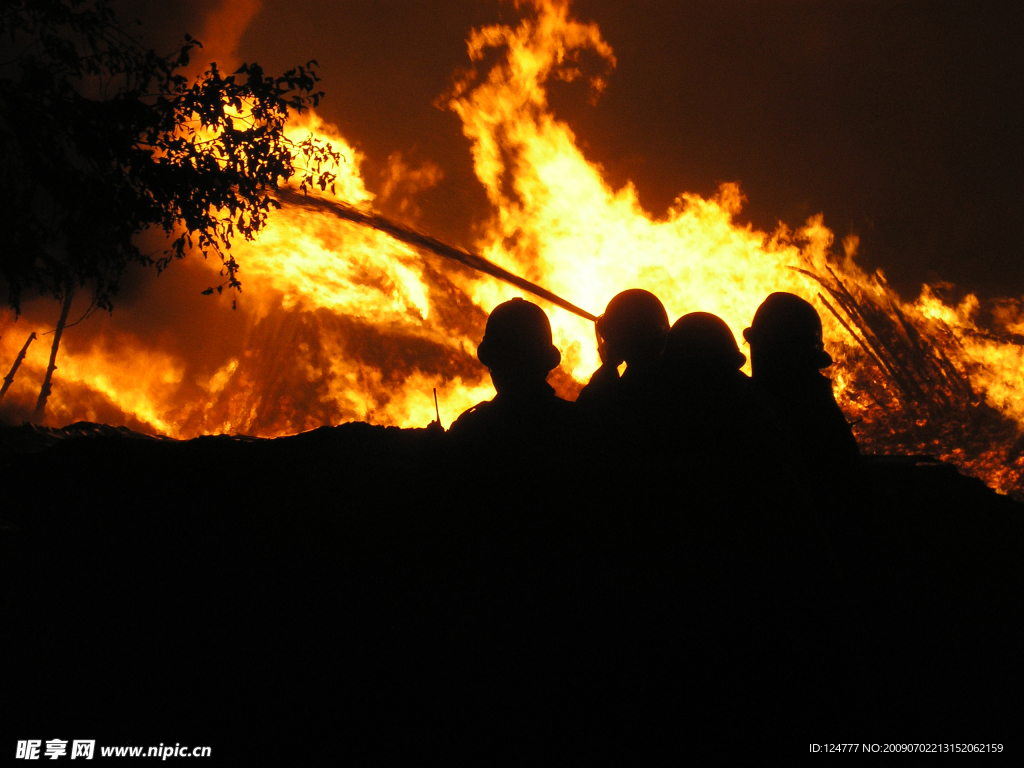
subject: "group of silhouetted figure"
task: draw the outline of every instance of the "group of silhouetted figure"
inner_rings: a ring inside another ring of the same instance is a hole
[[[791,293],[773,293],[761,304],[744,336],[750,347],[752,376],[741,371],[746,360],[724,320],[704,311],[686,314],[671,325],[664,304],[649,291],[633,289],[615,295],[595,325],[601,364],[573,404],[558,397],[546,378],[561,362],[546,314],[536,305],[519,298],[498,305],[489,317],[477,356],[489,371],[498,396],[466,411],[450,426],[449,439],[453,445],[469,447],[483,462],[486,455],[508,467],[533,459],[548,461],[580,456],[613,467],[675,463],[679,472],[711,473],[720,480],[734,474],[755,473],[762,484],[785,475],[812,495],[845,477],[858,463],[858,445],[834,397],[830,380],[820,372],[834,362],[824,349],[820,317],[809,303]]]
[[[446,470],[457,473],[479,527],[494,532],[492,538],[466,546],[490,568],[485,599],[506,607],[498,646],[517,636],[519,648],[540,648],[508,677],[514,681],[524,668],[536,669],[535,679],[572,679],[573,707],[589,701],[625,701],[651,719],[673,711],[675,696],[700,704],[704,724],[757,723],[768,729],[793,727],[786,713],[798,713],[800,723],[892,721],[913,716],[923,723],[958,712],[973,686],[1006,660],[1005,653],[983,658],[1001,621],[998,609],[1017,583],[1000,571],[998,539],[971,526],[983,519],[980,499],[955,472],[917,471],[914,457],[863,457],[824,371],[834,363],[825,349],[821,319],[811,304],[792,293],[771,293],[742,333],[749,347],[751,376],[729,325],[712,313],[691,311],[671,323],[662,301],[646,290],[619,292],[595,323],[600,365],[572,403],[559,397],[546,379],[562,360],[543,309],[518,297],[496,307],[488,319],[477,357],[489,371],[498,395],[464,412],[444,435]],[[886,458],[905,459],[903,475],[886,474]],[[943,686],[929,688],[936,669],[943,671]],[[984,518],[995,531],[1006,519]]]
[[[595,326],[601,365],[573,403],[558,397],[546,378],[561,362],[547,315],[539,306],[519,298],[498,305],[489,316],[477,356],[489,372],[498,395],[464,412],[444,435],[453,466],[467,470],[469,494],[494,516],[531,522],[510,523],[511,550],[530,551],[534,570],[548,568],[552,582],[574,572],[589,585],[580,600],[591,600],[592,632],[579,630],[576,636],[603,637],[604,655],[624,665],[642,657],[661,659],[644,679],[680,674],[727,711],[737,696],[751,703],[780,695],[811,696],[821,682],[856,673],[859,648],[841,615],[847,600],[829,547],[835,521],[858,469],[858,446],[822,371],[833,363],[824,349],[821,320],[812,305],[791,293],[772,293],[760,306],[743,335],[750,347],[752,376],[741,371],[746,361],[728,324],[712,313],[692,312],[671,323],[663,303],[649,291],[634,289],[616,294]],[[645,638],[635,650],[633,636]]]

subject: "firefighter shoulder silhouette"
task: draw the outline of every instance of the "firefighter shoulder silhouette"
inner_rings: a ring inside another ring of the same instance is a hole
[[[640,403],[650,395],[659,360],[663,351],[669,328],[668,316],[662,302],[650,292],[639,289],[630,289],[620,293],[611,299],[604,313],[596,322],[595,328],[602,365],[577,397],[577,403],[590,410],[601,411],[626,407]],[[620,378],[617,369],[623,362],[627,369]]]
[[[631,289],[619,293],[610,300],[604,313],[595,324],[598,349],[602,364],[575,400],[587,424],[599,437],[598,443],[605,452],[603,458],[612,462],[614,473],[638,473],[649,477],[659,471],[645,460],[657,452],[656,444],[659,440],[661,409],[659,366],[669,328],[668,316],[662,302],[650,292],[639,289]],[[621,377],[618,370],[624,362],[626,367]],[[638,480],[642,485],[650,480]]]
[[[548,451],[572,425],[574,405],[558,397],[546,380],[548,375],[560,362],[561,354],[553,344],[550,323],[544,311],[536,305],[516,297],[496,307],[488,318],[484,337],[478,348],[478,360],[488,368],[497,394],[492,400],[480,403],[461,414],[448,430],[452,444],[463,446],[485,443],[504,452],[519,452],[525,455]]]
[[[830,380],[819,371],[832,365],[832,357],[824,350],[820,318],[811,304],[793,294],[779,292],[769,295],[758,309],[749,328],[744,331],[744,337],[750,345],[753,382],[768,398],[789,429],[807,464],[814,469],[832,474],[857,465],[859,453],[855,438],[835,399]]]
[[[716,453],[722,456],[741,455],[749,462],[779,441],[781,431],[770,416],[770,410],[741,369],[747,359],[739,350],[732,332],[721,318],[707,312],[692,312],[681,317],[673,325],[669,333],[661,368],[664,384],[666,417],[680,438],[692,446],[691,450]]]

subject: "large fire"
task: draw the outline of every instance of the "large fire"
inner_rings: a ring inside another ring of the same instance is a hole
[[[893,293],[880,274],[867,275],[855,264],[856,238],[846,238],[839,251],[820,214],[796,230],[757,231],[734,222],[744,200],[739,186],[725,183],[711,199],[683,193],[663,219],[644,211],[631,184],[614,191],[549,107],[546,88],[551,79],[588,79],[595,97],[603,87],[605,73],[587,76],[579,61],[585,51],[612,69],[616,58],[595,24],[583,24],[570,17],[567,1],[539,0],[517,27],[495,25],[473,31],[467,45],[474,69],[458,78],[443,104],[459,116],[472,146],[475,171],[493,207],[476,246],[481,255],[597,314],[620,289],[642,286],[662,298],[672,318],[697,309],[720,315],[740,337],[761,301],[772,291],[792,291],[812,301],[823,318],[837,396],[865,452],[929,453],[953,462],[1003,492],[1024,493],[1024,337],[1024,307],[1010,299],[999,304],[987,329],[976,326],[980,303],[973,295],[952,307],[927,285],[912,303]],[[236,244],[244,288],[236,314],[221,306],[168,343],[168,335],[115,321],[146,310],[142,298],[107,318],[93,317],[89,338],[76,340],[74,327],[65,335],[47,415],[48,422],[106,421],[180,438],[223,432],[275,436],[354,419],[404,427],[423,426],[435,417],[431,389],[437,388],[444,423],[494,392],[474,353],[488,312],[518,290],[313,207],[287,203],[271,220],[257,243]],[[0,362],[11,364],[31,330],[39,333],[2,404],[6,420],[28,417],[47,364],[49,326],[7,315],[0,326]],[[547,307],[564,361],[551,380],[562,395],[571,399],[599,364],[591,323],[558,308]],[[293,122],[296,139],[312,131],[342,151],[337,196],[350,203],[371,209],[375,200],[360,176],[361,155],[333,127],[312,116]],[[436,166],[410,169],[395,155],[386,192],[401,188],[412,194],[440,178]],[[173,268],[187,275],[171,286],[159,279],[147,290],[181,292],[216,280],[212,264],[196,259]]]

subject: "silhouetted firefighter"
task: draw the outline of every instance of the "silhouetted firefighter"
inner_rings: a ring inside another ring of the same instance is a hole
[[[478,360],[488,368],[497,394],[492,400],[480,403],[463,413],[452,425],[449,431],[451,443],[463,446],[486,443],[505,453],[516,453],[525,458],[554,448],[552,442],[561,439],[573,423],[574,405],[558,397],[546,380],[549,373],[560,363],[562,353],[553,345],[550,323],[544,311],[535,304],[516,298],[499,305],[489,316],[484,337],[478,348]]]
[[[818,371],[833,364],[831,356],[824,350],[821,320],[812,305],[794,294],[772,293],[759,307],[749,328],[743,333],[751,348],[752,377],[755,385],[768,395],[773,405],[788,425],[805,460],[812,469],[831,475],[843,472],[857,464],[859,453],[855,438],[833,394],[831,381]]]
[[[674,438],[683,445],[691,461],[701,457],[703,465],[713,460],[724,464],[720,471],[733,473],[736,466],[744,466],[744,477],[750,477],[751,473],[764,474],[765,463],[773,472],[784,458],[790,464],[799,464],[799,459],[787,444],[781,423],[747,376],[740,369],[747,359],[739,350],[732,332],[721,318],[707,312],[692,312],[675,321],[670,331],[662,363],[667,427],[674,432]],[[788,472],[791,476],[796,468],[791,466]]]
[[[747,359],[739,350],[732,332],[724,321],[716,315],[705,312],[692,312],[679,318],[672,326],[669,332],[664,357],[684,371],[690,371],[718,379],[747,379],[740,370]]]
[[[602,365],[579,394],[576,402],[584,411],[618,433],[616,437],[633,443],[646,439],[649,428],[657,418],[658,368],[669,330],[668,316],[662,302],[650,292],[639,289],[628,289],[611,298],[603,315],[594,323]],[[620,378],[618,369],[624,362],[627,366]]]

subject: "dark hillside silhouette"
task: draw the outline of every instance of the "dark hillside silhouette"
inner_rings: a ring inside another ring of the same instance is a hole
[[[898,730],[907,737],[1008,739],[1018,715],[1009,695],[1020,676],[1021,507],[940,464],[876,463],[865,484],[865,504],[834,546],[836,561],[805,550],[809,535],[790,507],[737,516],[682,467],[664,481],[641,489],[601,470],[574,479],[553,466],[545,477],[519,477],[503,487],[481,488],[429,430],[400,430],[355,423],[274,440],[220,437],[177,442],[84,425],[69,430],[3,429],[2,443],[4,603],[4,687],[9,727],[30,735],[40,728],[117,740],[209,743],[222,753],[284,754],[299,741],[313,750],[325,728],[345,741],[346,753],[374,755],[413,748],[444,754],[487,754],[496,742],[527,752],[554,737],[582,751],[634,750],[689,733],[689,749],[718,749],[716,740],[744,722],[744,732],[801,745],[821,730],[848,729],[875,740]],[[823,600],[814,614],[800,614],[810,598]]]

